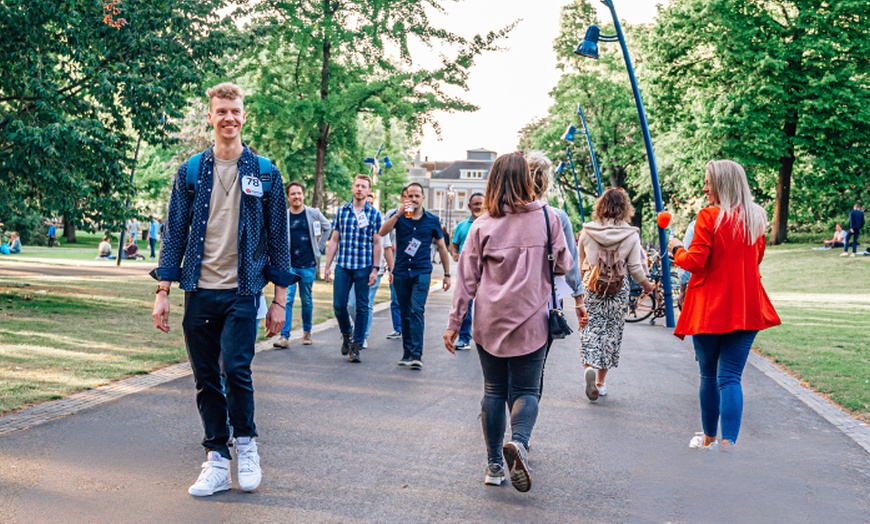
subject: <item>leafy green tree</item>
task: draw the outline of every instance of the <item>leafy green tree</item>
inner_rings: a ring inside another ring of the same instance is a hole
[[[235,46],[233,23],[215,14],[229,3],[224,0],[150,0],[110,1],[107,6],[92,0],[66,0],[60,3],[5,0],[0,5],[0,59],[4,74],[0,76],[0,184],[5,196],[0,201],[0,217],[39,212],[49,216],[63,215],[67,224],[84,222],[92,227],[125,219],[124,200],[132,192],[129,175],[138,138],[157,145],[178,127],[174,122],[186,104],[185,94],[200,84],[204,75],[219,71],[223,57]]]
[[[326,189],[346,188],[352,174],[361,170],[362,153],[357,141],[357,115],[366,114],[385,120],[402,122],[413,133],[419,131],[436,110],[472,111],[474,106],[444,92],[448,86],[464,88],[475,57],[484,51],[496,49],[496,42],[507,35],[512,26],[468,39],[432,24],[426,9],[443,10],[440,0],[288,0],[283,2],[260,2],[239,12],[252,20],[250,27],[258,42],[242,69],[253,89],[250,100],[252,140],[295,169],[313,176],[312,206],[322,207]],[[414,41],[439,49],[444,55],[441,65],[432,69],[414,67],[410,49]]]
[[[675,160],[674,165],[703,173],[703,164],[711,158],[729,157],[745,165],[760,196],[773,199],[773,229],[770,241],[775,245],[786,240],[792,200],[792,187],[796,187],[801,217],[820,213],[844,213],[855,199],[867,199],[870,158],[864,153],[870,137],[870,94],[868,74],[870,62],[870,5],[864,0],[821,2],[803,0],[675,0],[661,12],[649,42],[647,79],[654,90],[653,105],[659,129],[671,135]]]

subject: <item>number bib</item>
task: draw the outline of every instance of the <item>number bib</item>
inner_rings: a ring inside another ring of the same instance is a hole
[[[356,218],[358,223],[358,227],[361,229],[368,227],[370,223],[366,214],[364,210],[356,214]]]
[[[413,237],[409,243],[409,244],[405,250],[405,253],[409,255],[410,257],[414,257],[420,247],[421,247],[422,243],[421,241]]]
[[[262,183],[258,178],[251,176],[246,176],[242,178],[242,189],[243,193],[252,196],[258,197],[262,197],[263,193]]]

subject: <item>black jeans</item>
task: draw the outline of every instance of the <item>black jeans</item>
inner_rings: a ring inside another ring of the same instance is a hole
[[[204,430],[203,445],[208,451],[217,451],[226,458],[231,458],[227,444],[229,437],[228,418],[236,437],[257,437],[254,419],[254,393],[251,370],[257,326],[257,313],[259,296],[239,296],[236,289],[222,290],[201,290],[185,293],[185,312],[183,322],[185,341],[196,385],[196,399]],[[226,378],[226,396],[221,383],[222,372]]]
[[[527,447],[538,413],[538,406],[541,394],[543,368],[548,348],[548,343],[532,353],[523,356],[502,358],[489,354],[481,345],[477,344],[478,351],[484,378],[484,396],[481,402],[482,423],[489,463],[503,464],[502,447],[506,423],[506,405],[510,398],[511,438]]]
[[[858,240],[861,230],[859,229],[853,233],[849,231],[846,232],[845,243],[844,248],[844,252],[848,252],[851,243],[853,253],[856,253],[858,244]]]

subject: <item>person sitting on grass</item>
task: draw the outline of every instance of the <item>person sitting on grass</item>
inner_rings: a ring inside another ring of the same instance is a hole
[[[844,247],[845,243],[846,233],[843,229],[840,223],[835,225],[835,231],[832,239],[824,241],[825,249]]]
[[[112,254],[111,245],[107,236],[104,236],[98,247],[98,255],[97,259],[110,260],[117,258]]]
[[[143,256],[138,254],[138,246],[134,240],[133,236],[129,236],[126,244],[121,255],[123,259],[140,260],[144,260]]]
[[[11,254],[19,254],[22,248],[20,238],[18,232],[13,231],[10,236],[9,245],[9,249]]]

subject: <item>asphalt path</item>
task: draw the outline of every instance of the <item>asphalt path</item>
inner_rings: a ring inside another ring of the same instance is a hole
[[[106,276],[146,276],[151,269],[157,267],[155,263],[132,262],[122,261],[120,266],[116,265],[114,260],[84,263],[76,261],[41,259],[25,262],[14,262],[0,259],[0,277],[28,277],[51,276],[69,277]]]
[[[746,400],[740,441],[734,454],[690,450],[686,444],[700,425],[697,392],[698,376],[689,341],[676,340],[664,327],[627,325],[620,366],[608,376],[609,395],[592,404],[584,397],[577,337],[554,343],[546,371],[545,391],[532,441],[533,488],[527,493],[482,484],[486,458],[478,414],[483,382],[475,349],[450,355],[440,343],[452,295],[435,290],[429,297],[423,371],[397,367],[402,342],[384,340],[391,328],[387,310],[376,315],[369,344],[360,364],[349,364],[339,353],[339,334],[334,328],[316,335],[316,345],[258,353],[253,366],[264,480],[257,493],[230,491],[199,500],[186,494],[204,459],[191,377],[179,379],[65,418],[0,437],[0,521],[7,522],[591,522],[870,522],[870,454],[754,367],[747,367],[744,382]]]

